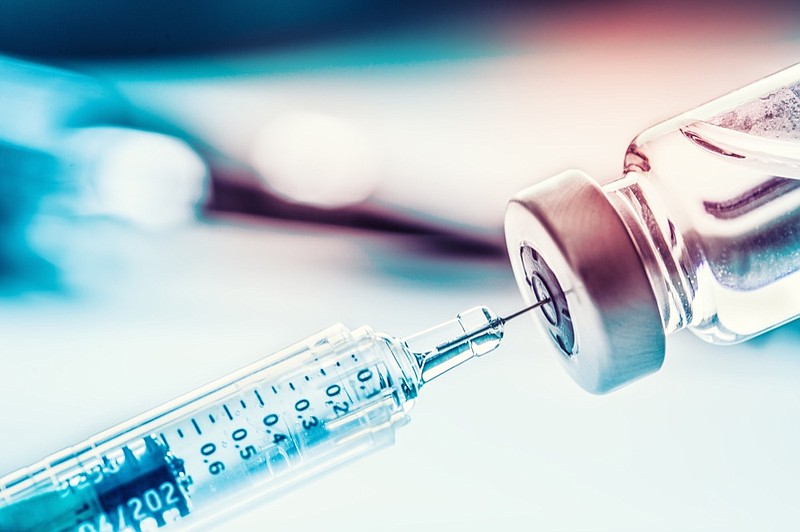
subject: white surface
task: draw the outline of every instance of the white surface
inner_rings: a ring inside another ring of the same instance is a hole
[[[606,397],[589,396],[569,381],[529,320],[510,323],[504,347],[434,382],[422,393],[409,425],[399,431],[396,445],[218,526],[217,530],[485,530],[489,527],[512,530],[788,530],[796,527],[800,472],[797,450],[800,446],[800,327],[796,323],[748,344],[726,348],[711,347],[685,333],[670,339],[665,368],[658,374]],[[0,377],[1,472],[8,472],[236,368],[338,320],[352,326],[366,323],[401,336],[444,320],[475,304],[488,304],[501,314],[513,310],[520,302],[507,264],[416,256],[405,247],[406,242],[383,235],[324,232],[301,226],[275,225],[240,227],[225,223],[199,226],[150,240],[134,235],[116,239],[117,267],[92,279],[92,291],[75,289],[75,295],[0,301],[0,332],[3,367]]]

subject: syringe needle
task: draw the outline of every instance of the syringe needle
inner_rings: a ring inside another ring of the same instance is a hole
[[[497,317],[478,329],[472,331],[468,331],[462,336],[451,341],[451,343],[457,343],[473,339],[490,330],[502,326],[509,321],[521,315],[550,302],[551,298],[546,298],[529,306],[515,312],[505,317]]]
[[[511,314],[508,316],[499,318],[500,321],[504,323],[509,321],[529,311],[539,307],[550,302],[552,300],[549,298],[545,298],[529,306]]]
[[[483,333],[501,326],[513,319],[525,313],[535,309],[551,301],[551,298],[546,298],[511,314],[505,317],[497,317],[479,328],[471,331],[466,331],[463,335],[453,339],[448,342],[449,345],[460,343],[471,340],[478,337]]]
[[[420,386],[426,383],[474,356],[481,356],[497,348],[503,338],[505,322],[549,302],[548,298],[520,310],[506,317],[498,317],[487,308],[479,307],[458,315],[456,319],[403,339],[405,346],[414,356],[421,371]]]

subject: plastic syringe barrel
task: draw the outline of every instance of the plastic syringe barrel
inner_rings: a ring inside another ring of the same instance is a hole
[[[337,325],[182,397],[0,479],[0,530],[33,531],[51,530],[89,532],[160,527],[175,521],[191,526],[290,487],[325,470],[393,442],[395,429],[405,423],[416,394],[418,378],[408,353],[396,342],[365,327],[352,331],[341,325]]]

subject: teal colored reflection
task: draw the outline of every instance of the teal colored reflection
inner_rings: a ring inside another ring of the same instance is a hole
[[[56,270],[53,265],[39,256],[31,246],[28,237],[29,228],[36,220],[39,204],[44,196],[56,186],[57,164],[54,158],[40,151],[0,141],[0,214],[0,295],[14,294],[23,291],[28,287],[33,286],[50,289],[54,287]]]
[[[121,120],[120,101],[93,80],[68,72],[31,63],[0,57],[0,177],[0,295],[14,294],[33,288],[50,290],[58,288],[58,268],[37,249],[31,238],[32,230],[45,213],[48,198],[67,191],[73,186],[65,177],[61,163],[55,153],[64,132],[71,128],[93,123]]]
[[[66,71],[21,61],[0,57],[0,296],[40,290],[63,290],[68,282],[70,269],[80,270],[83,277],[91,276],[93,267],[104,260],[107,252],[112,255],[119,232],[128,227],[155,229],[195,219],[195,207],[203,197],[207,169],[200,156],[181,139],[127,127],[125,101],[115,92],[92,78]]]

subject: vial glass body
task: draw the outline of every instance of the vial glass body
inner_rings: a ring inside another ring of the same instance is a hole
[[[800,64],[711,102],[650,129],[635,138],[627,151],[623,177],[602,187],[627,226],[641,256],[657,299],[666,333],[687,327],[710,342],[727,343],[741,341],[800,316]]]

